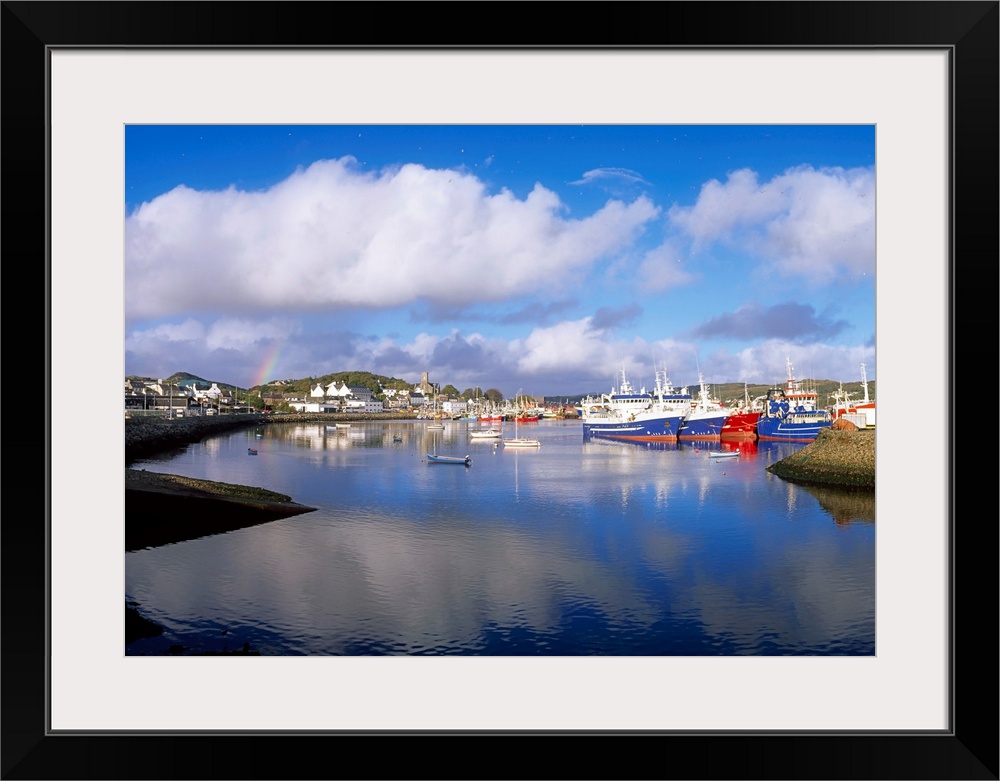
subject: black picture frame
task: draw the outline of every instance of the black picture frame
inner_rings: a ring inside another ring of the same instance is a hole
[[[16,368],[17,385],[42,380],[47,393],[73,393],[103,385],[105,378],[52,378],[48,351],[47,52],[50,47],[268,46],[419,47],[775,47],[810,49],[819,47],[940,48],[951,51],[952,160],[949,377],[933,386],[955,395],[955,406],[943,399],[929,411],[934,425],[949,425],[952,454],[963,453],[957,437],[977,429],[955,426],[963,380],[954,373],[958,354],[997,335],[998,183],[998,2],[710,2],[433,5],[429,4],[220,2],[2,2],[2,57],[4,258],[18,297],[16,333],[9,327],[7,366]],[[38,436],[36,412],[17,416],[6,463],[20,489],[26,450],[34,492],[8,491],[10,515],[2,528],[2,775],[3,779],[555,777],[596,778],[998,779],[997,596],[992,555],[997,549],[993,475],[981,475],[983,461],[950,466],[951,729],[940,733],[849,734],[732,733],[693,735],[646,733],[356,733],[336,735],[248,734],[52,734],[47,728],[47,499],[44,513],[36,497],[49,497],[48,454],[55,441],[47,416],[44,441]],[[474,752],[442,751],[441,737],[524,739],[514,747],[500,743],[470,745]],[[45,316],[42,329],[19,320],[27,297],[27,311]],[[978,372],[993,365],[993,357],[962,362]],[[992,488],[984,506],[978,485]],[[965,525],[955,524],[961,504]]]

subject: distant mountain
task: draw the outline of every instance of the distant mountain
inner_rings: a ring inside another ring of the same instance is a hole
[[[166,377],[147,377],[135,375],[130,375],[126,376],[126,380],[133,380],[149,382],[155,382],[161,379],[164,384],[175,385],[188,384],[192,381],[196,382],[199,387],[209,388],[213,383],[222,390],[234,391],[238,387],[241,393],[247,390],[244,386],[236,386],[232,384],[216,380],[208,380],[196,375],[186,372],[176,372]]]
[[[178,384],[182,382],[186,382],[192,380],[196,381],[200,384],[210,385],[215,381],[210,381],[195,375],[185,372],[177,372],[165,379],[165,381],[174,384]],[[221,383],[216,383],[221,389],[222,385]]]

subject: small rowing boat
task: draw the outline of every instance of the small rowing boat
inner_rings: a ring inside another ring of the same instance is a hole
[[[435,463],[462,464],[466,466],[471,466],[472,460],[469,454],[463,457],[453,456],[445,456],[441,455],[427,454],[428,463]]]

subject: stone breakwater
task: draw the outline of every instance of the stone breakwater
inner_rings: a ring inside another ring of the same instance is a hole
[[[806,484],[875,491],[875,430],[838,430],[828,429],[820,432],[816,440],[790,456],[766,468],[769,472],[789,481]]]
[[[326,423],[371,420],[404,420],[414,417],[395,413],[377,414],[302,414],[270,415],[254,414],[211,416],[172,419],[149,417],[129,417],[125,419],[125,456],[126,464],[140,458],[201,441],[207,437],[242,428],[293,423]]]
[[[125,419],[125,451],[126,463],[141,457],[200,441],[206,437],[257,424],[259,419],[267,416],[247,415],[229,415],[192,418],[169,419],[148,417],[134,417]]]

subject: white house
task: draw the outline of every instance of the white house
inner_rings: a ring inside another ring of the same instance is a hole
[[[195,398],[200,400],[205,399],[218,399],[224,395],[224,392],[213,382],[210,388],[206,390],[200,390],[194,389],[193,394]]]
[[[296,401],[294,402],[289,402],[289,406],[297,412],[312,413],[320,413],[335,412],[340,408],[338,404],[322,402],[306,402]]]
[[[367,401],[374,398],[373,392],[368,388],[364,386],[350,386],[349,388],[350,396],[358,400]]]
[[[346,410],[350,412],[375,413],[381,413],[385,411],[383,402],[378,400],[370,399],[366,400],[356,399],[349,399],[347,402]]]

